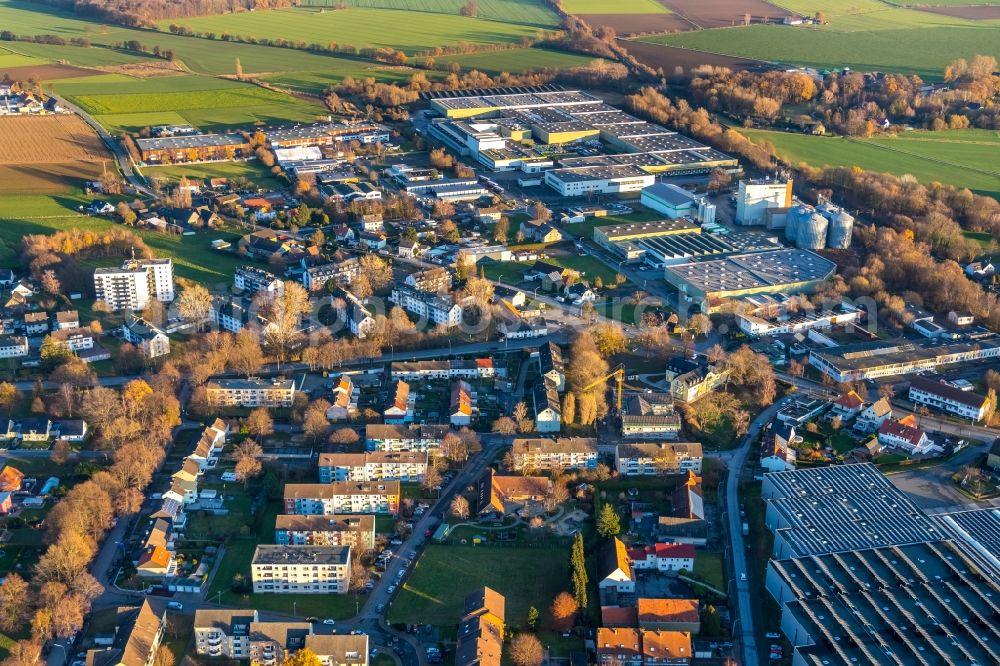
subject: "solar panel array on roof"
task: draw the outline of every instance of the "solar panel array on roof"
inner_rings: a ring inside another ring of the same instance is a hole
[[[421,98],[428,99],[460,98],[473,96],[551,92],[555,92],[564,90],[561,86],[550,84],[544,84],[537,86],[517,86],[511,87],[489,88],[466,89],[460,90],[445,90],[421,93]]]
[[[956,544],[948,540],[925,543],[772,561],[769,566],[776,578],[769,578],[769,590],[775,595],[781,586],[785,610],[808,635],[792,637],[803,663],[844,666],[859,664],[1000,664],[1000,632],[997,621],[1000,587],[984,577]]]
[[[1000,510],[994,507],[975,510],[933,515],[932,519],[947,532],[968,545],[980,561],[994,570],[996,577],[1000,577]]]

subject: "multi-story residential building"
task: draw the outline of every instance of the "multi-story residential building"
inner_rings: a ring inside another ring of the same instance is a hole
[[[23,336],[0,336],[0,358],[11,358],[27,356],[29,351],[29,347],[27,338]]]
[[[689,471],[700,474],[702,466],[703,454],[701,443],[628,443],[616,445],[615,458],[616,468],[622,476],[643,476],[685,473]]]
[[[110,646],[92,649],[87,652],[85,660],[86,666],[152,666],[163,639],[166,625],[165,604],[147,599],[138,607],[118,607],[115,622],[114,638]]]
[[[195,653],[199,655],[239,660],[250,659],[250,640],[251,626],[259,620],[257,610],[229,609],[208,609],[200,608],[195,611],[193,630],[194,630]]]
[[[234,333],[238,333],[256,319],[251,315],[252,302],[248,299],[234,297],[214,298],[209,312],[209,316],[212,323],[217,328]]]
[[[862,409],[855,420],[853,428],[858,431],[864,433],[871,433],[877,431],[885,421],[892,417],[892,408],[888,398],[883,397]]]
[[[620,627],[614,628],[602,627],[597,630],[596,650],[598,666],[687,666],[692,660],[691,634],[687,632],[637,629],[628,627]]]
[[[309,634],[305,640],[305,648],[314,653],[322,666],[368,666],[369,652],[368,634],[361,632],[354,634]]]
[[[536,383],[532,391],[535,421],[535,427],[538,432],[558,432],[561,428],[561,404],[556,386],[549,378],[543,378],[543,381]]]
[[[492,358],[470,359],[437,360],[419,361],[394,361],[391,365],[391,376],[395,379],[400,379],[408,381],[425,379],[453,379],[457,378],[478,379],[495,377],[496,372]]]
[[[282,545],[336,545],[353,547],[357,553],[362,553],[375,547],[375,515],[281,515],[276,516],[275,529],[275,543]]]
[[[451,385],[449,419],[452,426],[459,427],[471,425],[473,417],[478,413],[476,406],[477,396],[469,383],[461,379],[454,379]]]
[[[420,291],[434,294],[450,292],[452,287],[452,274],[445,268],[441,267],[437,267],[416,272],[407,276],[405,280],[406,284]]]
[[[909,392],[909,399],[919,405],[925,405],[934,409],[955,414],[962,418],[972,421],[980,421],[993,411],[995,407],[990,398],[970,391],[965,391],[945,382],[916,376],[911,382]]]
[[[633,566],[637,570],[657,570],[662,572],[686,570],[691,573],[694,569],[695,546],[685,543],[655,543],[657,544],[629,549],[628,554]]]
[[[217,379],[206,383],[206,396],[210,405],[217,406],[233,406],[253,408],[264,406],[269,407],[291,407],[293,402],[295,387],[294,380],[288,380],[279,378],[271,379],[249,378],[251,379]]]
[[[599,459],[598,452],[598,442],[596,438],[567,437],[558,439],[535,438],[518,438],[513,441],[511,452],[515,471],[527,471],[582,469],[592,469],[596,467]]]
[[[413,421],[413,415],[416,397],[415,394],[411,393],[409,384],[399,379],[396,383],[391,397],[383,412],[383,418],[386,424],[405,424]]]
[[[554,384],[557,391],[562,392],[565,387],[565,368],[561,348],[553,342],[549,342],[540,347],[538,352],[539,368],[540,375]]]
[[[455,648],[455,666],[500,666],[505,627],[505,598],[491,588],[485,587],[466,598],[463,615],[460,619]]]
[[[28,335],[36,335],[48,332],[49,328],[49,317],[48,313],[40,311],[41,312],[26,312],[23,316],[23,322],[24,332]]]
[[[370,451],[412,451],[433,453],[438,451],[444,438],[450,431],[447,425],[414,424],[409,426],[385,424],[367,424],[365,434],[366,449]]]
[[[326,484],[286,484],[284,490],[285,513],[299,515],[368,514],[397,514],[400,498],[400,481],[364,482],[349,482],[345,481]]]
[[[261,292],[274,295],[283,293],[284,287],[284,282],[273,274],[260,268],[252,266],[241,266],[234,272],[234,286],[249,297]]]
[[[124,340],[138,347],[146,358],[156,358],[170,354],[170,340],[166,333],[161,329],[142,318],[130,317],[121,327],[122,336]]]
[[[674,357],[667,361],[665,379],[670,388],[670,393],[676,401],[688,403],[693,402],[707,394],[723,384],[728,379],[728,371],[712,364],[689,360],[682,357]]]
[[[681,418],[674,407],[672,395],[665,393],[651,393],[643,394],[637,393],[626,396],[621,416],[621,433],[624,438],[677,439],[681,426]]]
[[[405,310],[429,321],[435,325],[444,325],[448,327],[459,326],[462,321],[462,307],[449,295],[434,294],[422,291],[403,283],[402,285],[394,285],[389,300],[393,303],[399,305]]]
[[[60,311],[55,314],[53,330],[62,330],[75,329],[80,327],[79,313],[75,310],[69,310],[67,311]]]
[[[637,603],[637,620],[640,628],[650,630],[687,632],[693,634],[700,633],[700,622],[699,601],[695,599],[661,598],[638,598]]]
[[[251,562],[253,593],[346,594],[350,580],[351,547],[346,546],[258,545]]]
[[[360,265],[357,257],[351,257],[339,262],[305,267],[302,273],[301,280],[304,287],[310,292],[317,292],[325,288],[328,282],[332,280],[337,285],[342,287],[351,284],[360,274]]]
[[[250,627],[249,646],[249,660],[251,666],[278,666],[286,661],[288,657],[305,647],[305,640],[314,632],[311,622],[289,621],[266,621],[253,623]]]
[[[137,311],[145,309],[151,300],[170,302],[174,300],[174,288],[172,259],[134,259],[124,262],[121,268],[102,267],[94,270],[94,283],[96,299],[103,302],[113,311],[128,310]]]
[[[351,333],[359,339],[365,339],[375,327],[375,320],[372,312],[363,302],[347,289],[339,288],[331,294],[331,303],[340,320],[344,322]]]
[[[407,482],[419,482],[423,480],[427,470],[428,454],[424,452],[409,451],[395,452],[376,451],[361,453],[320,453],[318,464],[320,483],[328,483],[339,481],[351,481],[362,482],[392,480]]]

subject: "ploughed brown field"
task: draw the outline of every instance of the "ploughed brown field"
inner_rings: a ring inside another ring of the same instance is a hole
[[[17,81],[26,81],[32,78],[41,81],[48,81],[89,76],[101,73],[94,70],[60,64],[40,64],[0,69],[0,78],[5,74],[8,80]]]
[[[685,72],[701,65],[723,66],[735,70],[754,69],[763,65],[760,61],[669,46],[634,41],[622,40],[621,44],[638,60],[648,66],[655,68],[662,68],[667,77],[673,75],[677,67],[682,67]]]
[[[660,0],[662,4],[701,28],[712,28],[742,25],[746,14],[751,14],[751,23],[772,22],[780,22],[783,17],[792,15],[789,11],[762,0]]]
[[[922,11],[964,19],[973,20],[983,20],[1000,19],[1000,5],[991,5],[989,6],[922,6],[913,8]]]
[[[115,169],[113,158],[95,132],[76,115],[46,115],[42,116],[0,116],[0,145],[6,147],[0,153],[0,193],[45,193],[60,192],[75,186],[80,186],[83,180],[93,180],[101,174],[105,167]]]
[[[619,35],[628,36],[647,34],[658,34],[691,30],[697,28],[689,22],[676,14],[662,13],[655,14],[584,14],[579,16],[590,25],[594,27],[603,25],[613,28]]]

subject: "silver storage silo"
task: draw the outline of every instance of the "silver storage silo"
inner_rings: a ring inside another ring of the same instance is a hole
[[[809,208],[803,205],[798,205],[790,209],[786,218],[785,235],[786,241],[795,242],[797,238],[797,230],[800,225],[812,212]]]
[[[835,209],[829,211],[829,225],[827,239],[827,247],[834,249],[845,249],[849,248],[851,242],[854,222],[854,217],[842,209]]]
[[[819,213],[814,213],[804,220],[799,222],[796,237],[796,246],[802,249],[822,249],[826,247],[827,231],[829,224],[828,220]]]

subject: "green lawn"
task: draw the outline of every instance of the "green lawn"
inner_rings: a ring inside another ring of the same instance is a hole
[[[754,142],[766,141],[773,144],[781,158],[793,164],[804,162],[814,166],[857,166],[873,172],[889,172],[897,175],[910,174],[925,184],[936,181],[961,187],[967,187],[978,192],[995,196],[1000,195],[1000,132],[973,129],[932,132],[917,131],[865,140],[815,136],[793,133],[740,129]]]
[[[9,265],[16,261],[22,236],[76,228],[100,231],[118,226],[106,219],[80,215],[74,209],[90,201],[79,192],[59,195],[0,196],[0,262]],[[236,268],[243,263],[234,255],[221,253],[210,248],[210,241],[216,238],[233,236],[222,232],[206,232],[187,237],[163,234],[137,229],[135,233],[144,239],[156,256],[174,258],[176,275],[212,285],[218,282],[230,283]]]
[[[142,174],[148,178],[162,178],[172,182],[178,181],[182,177],[207,180],[213,178],[235,178],[240,177],[248,179],[264,188],[281,188],[282,184],[269,170],[261,165],[258,160],[236,162],[222,162],[165,166],[147,166],[142,169]]]
[[[719,553],[707,552],[698,548],[695,558],[695,567],[694,572],[696,577],[702,580],[712,587],[725,592],[725,579],[722,555]]]
[[[296,42],[349,45],[359,48],[392,48],[411,53],[462,42],[484,45],[517,41],[524,37],[533,37],[538,27],[467,17],[396,10],[363,8],[332,11],[301,8],[286,9],[178,19],[161,22],[161,28],[175,22],[200,33],[213,32],[275,40],[280,39]]]
[[[822,3],[815,0],[782,0],[776,4],[809,16],[819,8],[827,12],[829,24],[822,26],[797,26],[759,25],[688,32],[642,38],[643,41],[769,61],[775,61],[823,69],[847,67],[860,71],[892,71],[918,74],[926,79],[940,79],[947,64],[959,57],[969,59],[978,54],[1000,56],[1000,20],[972,21],[909,9],[891,8],[874,0],[852,0],[842,3]]]
[[[480,546],[458,546],[430,545],[420,557],[413,571],[388,612],[388,620],[393,623],[426,623],[447,626],[456,625],[466,595],[485,585],[506,596],[506,620],[509,625],[524,624],[528,609],[532,605],[544,612],[558,593],[569,589],[569,549]]]
[[[477,18],[490,19],[543,27],[556,27],[559,23],[558,16],[540,0],[477,0]],[[392,9],[408,11],[458,15],[462,7],[467,4],[467,0],[347,0],[345,4],[351,7]],[[328,7],[341,4],[342,0],[302,0],[301,5],[309,7]]]
[[[565,12],[572,14],[633,14],[670,13],[667,8],[654,0],[563,0],[562,5]]]
[[[587,66],[595,60],[592,56],[588,56],[549,49],[533,48],[520,48],[501,51],[462,55],[444,56],[435,58],[435,67],[447,67],[452,63],[458,63],[464,71],[475,69],[490,74],[495,74],[503,72],[518,73],[527,70],[540,70],[548,68],[557,68],[562,69]]]
[[[593,241],[593,230],[597,227],[653,221],[664,219],[663,215],[636,204],[630,204],[636,212],[628,215],[610,215],[602,217],[591,217],[580,223],[568,224],[561,227],[561,229],[577,238],[582,238]]]

